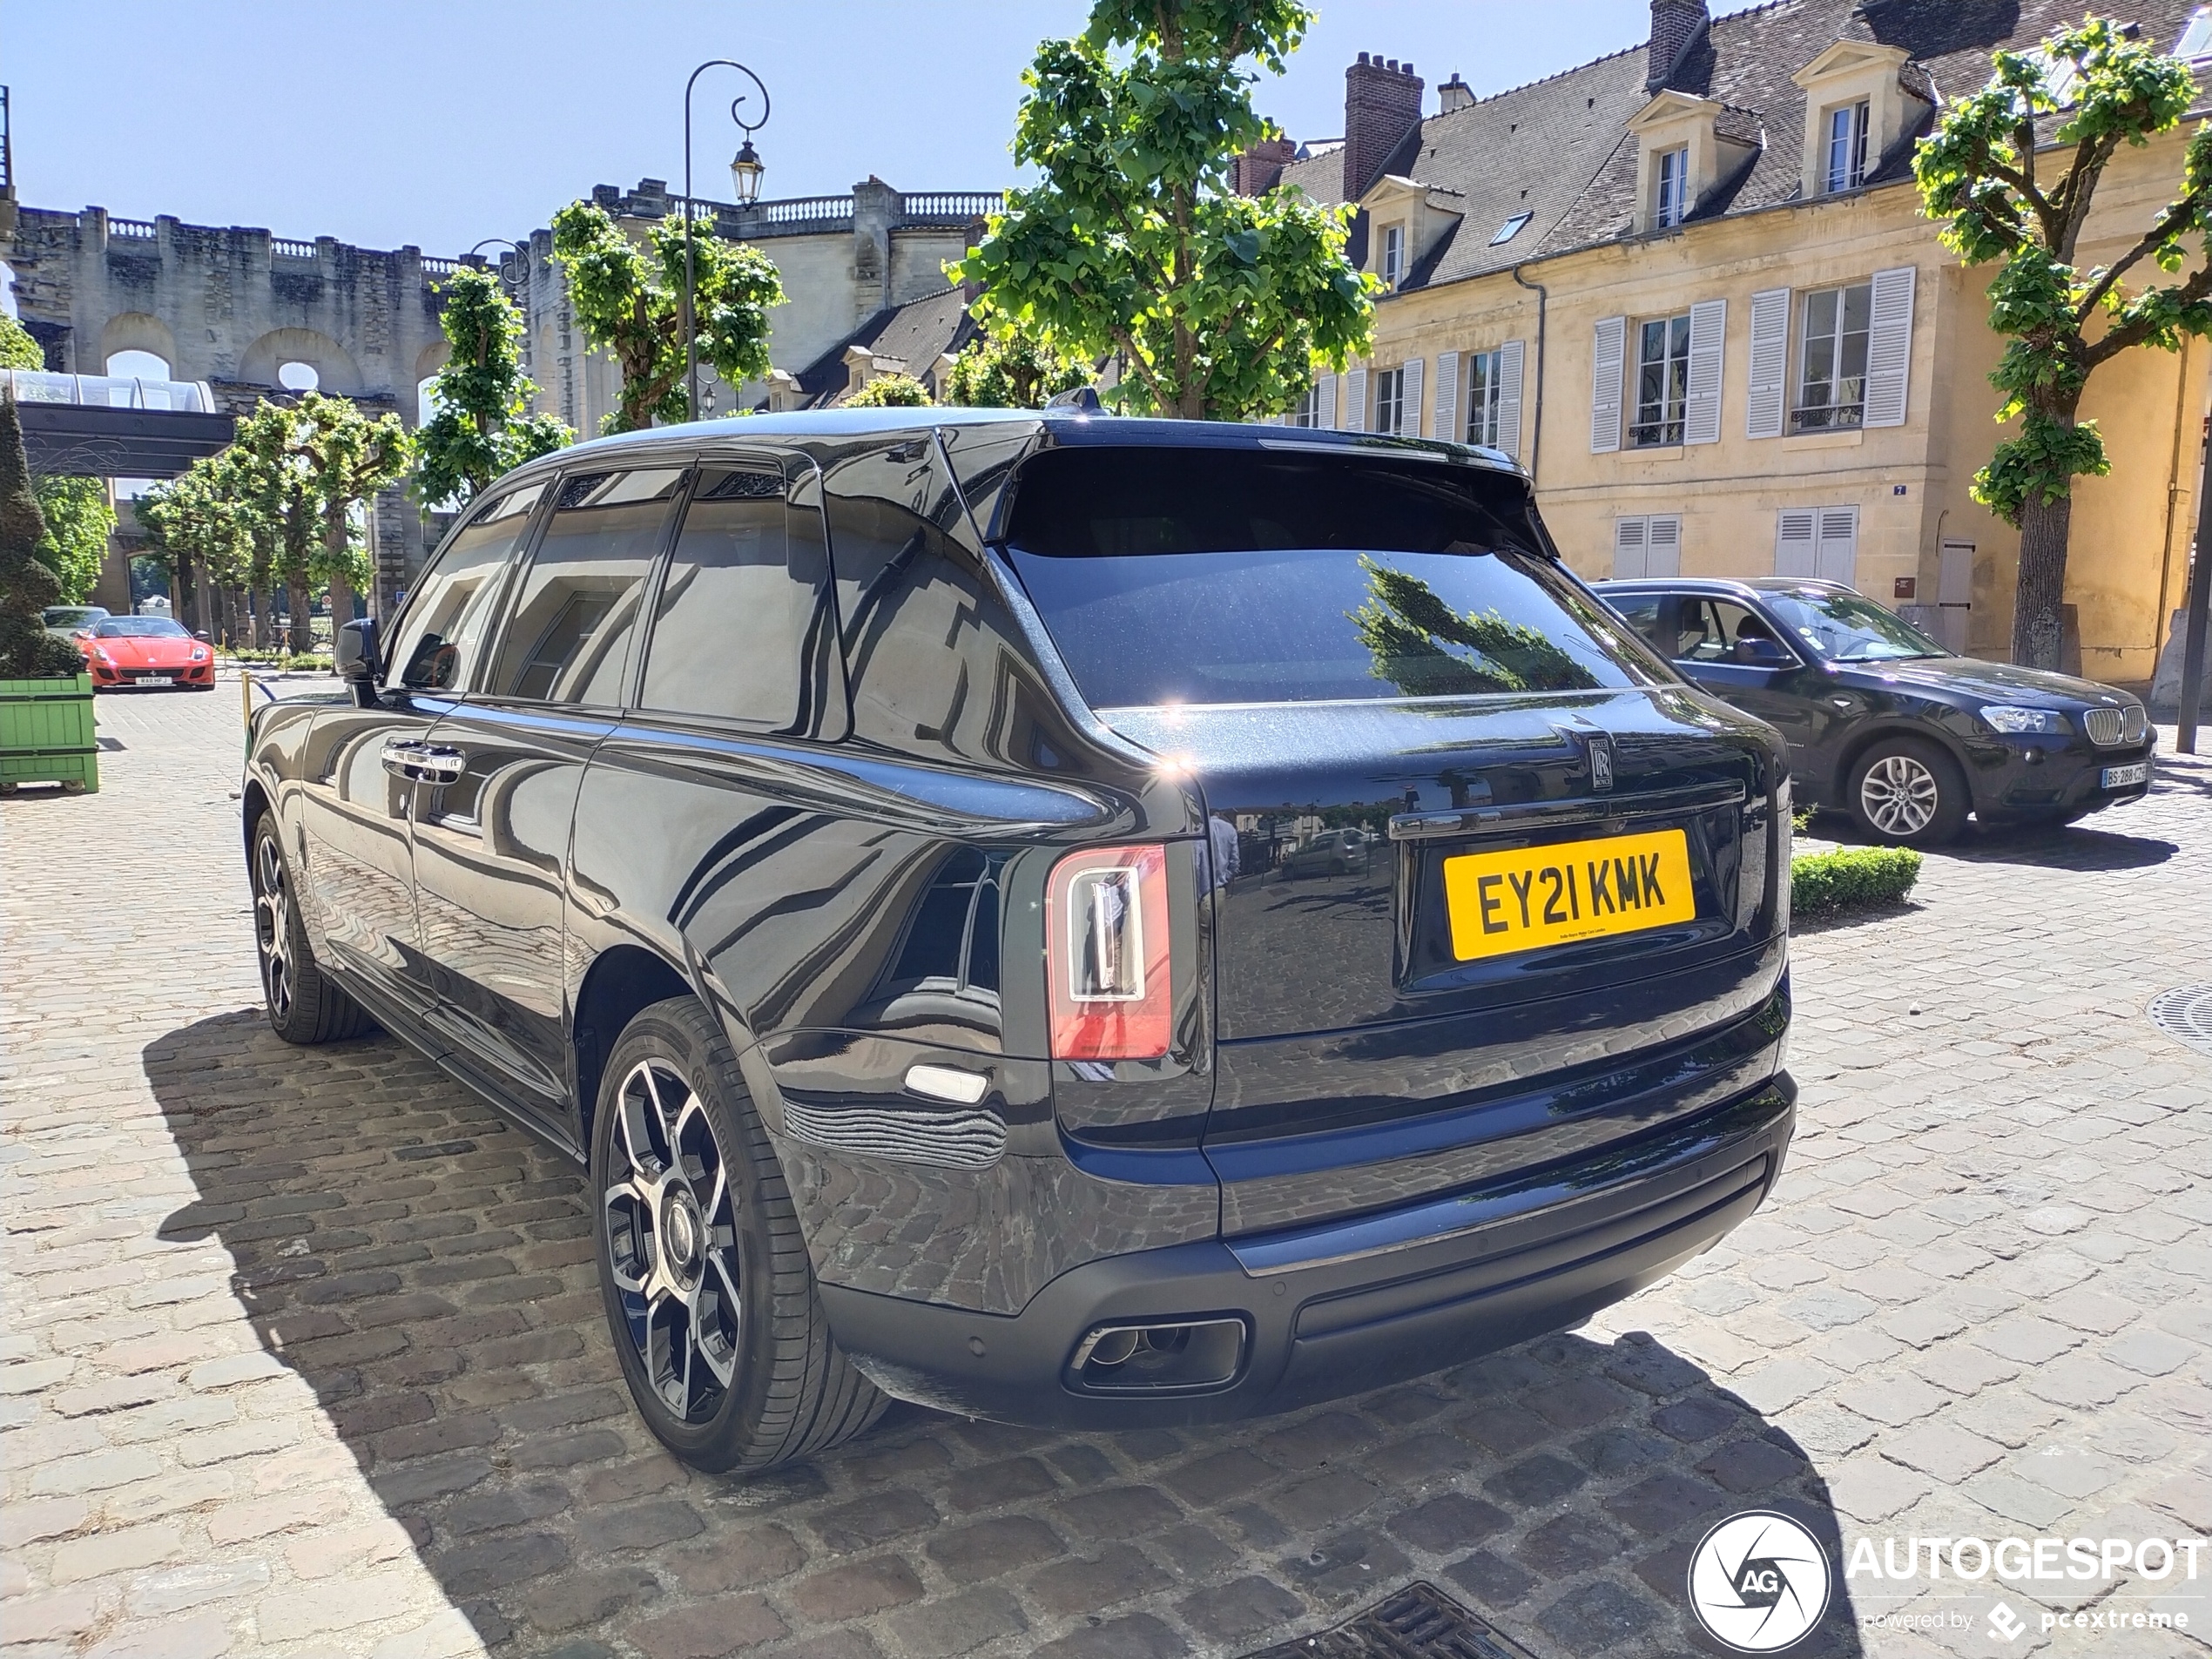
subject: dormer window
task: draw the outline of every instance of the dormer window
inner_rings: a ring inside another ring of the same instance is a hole
[[[1654,206],[1655,226],[1663,228],[1680,226],[1686,216],[1689,190],[1689,149],[1685,146],[1666,151],[1656,157],[1656,192]]]
[[[1527,212],[1521,212],[1506,219],[1490,240],[1490,246],[1501,246],[1508,242],[1532,221],[1533,214]]]
[[[1391,225],[1383,230],[1382,262],[1381,275],[1386,287],[1393,291],[1398,288],[1404,276],[1406,244],[1405,229],[1402,225]]]
[[[1865,99],[1829,111],[1827,125],[1825,162],[1825,188],[1829,194],[1858,189],[1864,183],[1866,172],[1870,105]]]
[[[2174,49],[2173,56],[2195,62],[2212,56],[2212,7],[2199,7],[2189,17]]]

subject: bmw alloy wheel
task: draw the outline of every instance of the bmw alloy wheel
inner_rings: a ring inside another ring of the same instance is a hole
[[[630,1332],[653,1390],[678,1420],[695,1423],[712,1416],[735,1377],[742,1325],[735,1202],[723,1150],[704,1103],[666,1062],[646,1059],[632,1068],[621,1086],[604,1193],[609,1259]]]
[[[294,996],[291,897],[281,851],[273,835],[262,834],[254,845],[255,926],[264,985],[271,1015],[280,1027],[290,1017]]]
[[[1924,832],[1935,818],[1940,798],[1940,782],[1928,766],[1912,754],[1896,752],[1881,757],[1866,772],[1860,785],[1860,801],[1865,818],[1883,834],[1904,838]]]

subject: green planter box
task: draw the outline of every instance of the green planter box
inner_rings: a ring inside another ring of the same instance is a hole
[[[10,790],[23,783],[59,782],[66,788],[96,792],[98,786],[92,684],[88,674],[69,679],[0,680],[0,789]]]

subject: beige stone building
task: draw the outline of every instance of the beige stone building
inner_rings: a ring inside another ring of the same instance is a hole
[[[1987,378],[2003,344],[1986,327],[1986,270],[1963,270],[1919,212],[1910,155],[1943,105],[1985,84],[1993,47],[2026,48],[2080,12],[2070,0],[1986,7],[1940,0],[1786,0],[1714,19],[1700,0],[1655,0],[1651,42],[1480,102],[1454,78],[1429,113],[1412,66],[1365,54],[1348,71],[1345,137],[1244,157],[1244,188],[1292,184],[1320,200],[1359,203],[1353,257],[1384,280],[1372,358],[1318,384],[1300,421],[1492,443],[1530,469],[1555,538],[1584,576],[1815,574],[1840,579],[1911,614],[1956,648],[1993,658],[2008,653],[2018,534],[1970,499],[1970,480],[2002,435]],[[2083,408],[2104,430],[2112,474],[2078,482],[2068,585],[2068,658],[2099,679],[2146,680],[2184,589],[2212,368],[2212,343],[2174,354],[2137,350],[2100,369]],[[2177,133],[2113,163],[2081,245],[2085,263],[2118,257],[2178,188],[2186,134]],[[2143,34],[2163,49],[2212,49],[2212,9],[2158,0],[2137,11]]]

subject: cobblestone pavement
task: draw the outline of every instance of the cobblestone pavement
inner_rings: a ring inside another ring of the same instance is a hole
[[[257,1010],[236,805],[236,696],[103,699],[103,793],[0,802],[6,1320],[0,1329],[0,1640],[7,1655],[1240,1655],[1320,1629],[1420,1577],[1478,1610],[1541,1659],[1718,1651],[1688,1632],[1680,1588],[1688,1552],[1715,1517],[1755,1506],[1796,1513],[1838,1548],[1865,1538],[2211,1534],[2212,1062],[2159,1034],[2142,1012],[2155,992],[2212,971],[2212,765],[2171,760],[2152,799],[2073,831],[1970,842],[1934,859],[1907,912],[1803,935],[1796,959],[1800,1138],[1777,1197],[1724,1246],[1588,1326],[1415,1385],[1233,1430],[1086,1437],[1023,1432],[899,1407],[860,1443],[752,1484],[691,1474],[658,1451],[627,1408],[594,1291],[578,1177],[389,1039],[301,1052],[276,1042]],[[1844,1580],[1813,1653],[2204,1655],[2207,1579],[2005,1586],[2026,1633],[1996,1643],[1992,1586]],[[2146,1608],[2157,1588],[2197,1633],[2041,1631],[2043,1612]],[[1963,1615],[1960,1626],[1919,1635],[1865,1622],[1897,1612]]]

